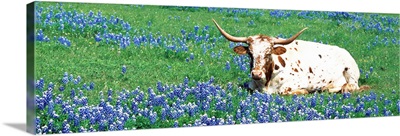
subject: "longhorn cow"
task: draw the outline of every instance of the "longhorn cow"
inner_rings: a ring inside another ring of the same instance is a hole
[[[308,28],[303,29],[288,39],[278,38],[262,35],[257,35],[246,37],[236,37],[231,35],[223,30],[213,18],[212,20],[222,35],[228,40],[234,42],[239,42],[247,44],[248,46],[239,45],[233,48],[233,51],[239,55],[249,55],[250,59],[250,67],[252,80],[249,84],[249,89],[270,94],[279,94],[283,95],[298,94],[306,94],[317,91],[329,91],[330,93],[360,91],[369,89],[369,86],[363,86],[359,87],[358,82],[360,75],[357,63],[348,51],[337,46],[295,39]]]

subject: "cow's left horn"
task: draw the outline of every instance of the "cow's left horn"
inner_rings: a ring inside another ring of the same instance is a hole
[[[283,40],[281,39],[276,39],[274,40],[274,44],[280,44],[285,45],[290,43],[294,41],[304,30],[309,29],[307,27],[303,29],[293,36],[288,39]]]
[[[218,29],[225,38],[233,42],[246,42],[248,38],[246,37],[235,37],[229,34],[222,29],[214,19],[212,19],[214,23],[217,27]]]

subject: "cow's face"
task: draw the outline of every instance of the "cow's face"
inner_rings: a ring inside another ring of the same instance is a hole
[[[278,39],[260,35],[248,37],[239,37],[233,36],[223,30],[217,23],[213,18],[213,21],[217,28],[226,39],[233,42],[238,42],[245,43],[249,46],[238,46],[234,48],[235,52],[240,55],[247,54],[251,57],[251,75],[254,80],[260,80],[267,81],[271,77],[265,75],[271,70],[273,63],[271,58],[271,54],[275,54],[279,55],[285,53],[286,49],[281,46],[289,44],[295,40],[303,31],[308,28],[305,28],[288,39]],[[281,47],[273,47],[278,44]]]
[[[240,45],[233,48],[234,52],[240,55],[245,55],[245,54],[249,55],[251,62],[250,61],[251,71],[251,75],[254,80],[261,80],[265,81],[266,79],[266,74],[273,63],[271,58],[271,54],[275,54],[278,55],[282,54],[286,52],[286,49],[283,47],[273,47],[272,40],[270,37],[264,36],[258,35],[260,36],[252,36],[247,38],[249,39],[245,42],[249,45],[248,46],[244,46]]]

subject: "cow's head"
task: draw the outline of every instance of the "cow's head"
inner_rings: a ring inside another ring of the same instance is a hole
[[[247,44],[249,46],[244,46],[240,45],[233,48],[234,52],[240,55],[248,54],[250,56],[251,60],[250,64],[251,68],[251,75],[254,80],[259,81],[259,80],[263,81],[267,81],[270,77],[265,76],[272,68],[273,63],[272,61],[271,54],[279,55],[285,53],[286,49],[282,46],[289,44],[295,40],[306,28],[300,31],[289,39],[280,39],[267,36],[263,35],[258,35],[246,37],[235,37],[229,34],[222,29],[213,18],[214,23],[223,36],[228,40],[234,42],[239,42]]]

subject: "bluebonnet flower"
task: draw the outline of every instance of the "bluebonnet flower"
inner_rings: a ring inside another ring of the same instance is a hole
[[[164,87],[162,85],[161,81],[158,81],[157,84],[157,90],[161,92],[164,92]]]
[[[59,91],[62,91],[60,92],[64,91],[65,87],[64,89],[64,86],[60,86],[59,89]]]
[[[397,109],[400,114],[400,100],[398,100],[396,106],[397,104]]]
[[[174,128],[177,128],[178,126],[179,125],[177,120],[176,120],[173,125]]]
[[[111,124],[110,123],[109,130],[110,131],[115,131],[116,129],[115,125],[113,124],[115,123]]]
[[[106,23],[103,23],[102,27],[103,29],[107,29],[108,27]]]
[[[44,35],[42,29],[39,29],[36,36],[36,40],[39,41],[43,41],[48,42],[50,39],[46,36]]]
[[[345,92],[343,95],[343,99],[345,99],[350,98],[351,94],[350,92]]]
[[[345,113],[350,113],[351,112],[353,108],[352,109],[351,105],[343,105],[342,108]]]
[[[149,119],[150,119],[150,123],[153,124],[156,122],[157,118],[157,112],[150,112]]]
[[[53,119],[50,119],[48,125],[47,124],[48,128],[49,132],[50,130],[50,133],[55,130],[54,126],[54,122]]]
[[[375,109],[373,110],[375,115],[378,115],[379,113],[379,108],[375,103],[373,107]]]
[[[211,76],[210,80],[209,80],[208,84],[212,84],[214,81],[214,76]]]
[[[74,84],[77,85],[79,83],[77,79],[73,79]]]
[[[83,126],[80,126],[78,131],[79,133],[83,133],[87,131],[86,130]]]
[[[236,119],[239,120],[242,118],[242,113],[240,109],[237,109],[236,114]]]
[[[187,106],[188,106],[188,112],[189,116],[194,116],[197,111],[197,105],[189,103]]]
[[[87,106],[88,102],[88,98],[84,96],[85,97],[82,97],[81,101],[80,99],[81,105],[86,106]]]
[[[51,81],[48,85],[48,89],[49,88],[53,89],[54,87],[54,85]]]
[[[84,95],[82,90],[79,90],[79,97],[83,97],[83,95]],[[79,89],[79,88],[78,87],[78,89]]]
[[[73,81],[73,79],[74,79],[72,74],[71,73],[68,79],[69,81]]]
[[[189,79],[190,78],[186,77],[184,79],[184,85],[188,85],[189,83]]]
[[[77,76],[77,82],[79,83],[81,81],[81,77],[79,76]]]
[[[167,115],[167,111],[166,108],[162,108],[161,111],[161,120],[166,120]]]
[[[248,22],[248,26],[254,26],[255,25],[254,20],[252,20]]]
[[[136,101],[140,102],[141,101],[144,99],[144,95],[143,91],[140,90],[138,95],[136,97]]]
[[[74,126],[77,127],[80,125],[80,120],[79,115],[77,112],[73,118],[74,122]]]
[[[99,131],[105,131],[107,127],[108,123],[107,120],[103,119],[105,120],[101,120],[99,125],[98,128]]]
[[[195,25],[194,27],[194,31],[197,35],[198,29],[199,31],[199,26],[197,25]]]
[[[43,125],[41,129],[44,134],[49,133],[49,129],[48,129],[47,125],[44,125],[44,127]]]
[[[93,115],[92,118],[91,116],[89,122],[92,126],[93,125],[96,123],[96,119]]]
[[[41,78],[36,82],[36,88],[42,91],[44,86],[44,80],[45,79]]]
[[[137,114],[139,111],[138,102],[136,102],[133,98],[133,101],[131,103],[131,107],[132,113]]]
[[[64,24],[61,24],[59,28],[59,30],[64,30]]]
[[[124,125],[122,121],[117,121],[117,130],[124,130]]]
[[[40,126],[41,125],[41,121],[40,116],[36,116],[35,121],[35,126]]]
[[[386,106],[385,108],[384,106],[383,112],[384,116],[391,116],[391,114],[390,110],[387,110]]]
[[[377,96],[376,93],[371,91],[369,97],[369,99],[374,100],[376,100]]]
[[[71,89],[70,96],[70,97],[72,100],[75,96],[75,89]]]
[[[48,115],[52,115],[54,110],[54,105],[55,107],[53,100],[50,100],[48,104],[48,110],[47,111]]]
[[[100,37],[100,33],[96,34],[94,38],[96,42],[99,42],[103,39]]]
[[[85,82],[82,86],[83,89],[89,90],[89,88]]]
[[[92,90],[94,89],[94,85],[95,85],[92,81],[89,86],[89,89]]]
[[[186,34],[186,31],[183,29],[181,29],[181,34],[184,35]]]
[[[385,97],[384,104],[386,106],[388,105],[391,104],[391,101],[386,98]]]
[[[73,112],[72,110],[68,112],[68,119],[67,117],[68,122],[69,122],[73,121],[75,116],[74,111]],[[66,121],[63,122],[66,123]]]
[[[230,70],[231,66],[230,68],[230,63],[231,62],[227,61],[225,67],[226,70]]]
[[[148,27],[151,27],[152,23],[151,21],[148,21]]]
[[[313,107],[317,106],[316,105],[317,99],[315,95],[314,94],[311,98],[311,102],[310,106]]]
[[[59,43],[60,43],[65,46],[70,47],[71,45],[70,41],[65,37],[61,36],[58,38]]]
[[[372,112],[371,108],[368,108],[365,112],[365,116],[368,117],[370,117],[372,113]]]
[[[66,120],[65,119],[62,125],[62,133],[70,133],[70,126]]]
[[[112,88],[110,88],[107,93],[108,97],[112,96],[112,92],[113,92]]]

